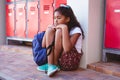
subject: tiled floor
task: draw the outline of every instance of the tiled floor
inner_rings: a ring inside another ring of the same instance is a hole
[[[37,65],[35,64],[33,60],[31,47],[11,46],[12,45],[7,46],[3,45],[5,46],[0,46],[0,80],[120,80],[120,77],[118,77],[110,75],[100,73],[90,69],[79,69],[75,71],[61,71],[57,73],[57,74],[52,77],[48,77],[45,73],[46,72],[41,72],[36,70]],[[6,78],[4,79],[1,78]]]
[[[120,77],[120,62],[115,62],[117,61],[113,62],[107,62],[105,63],[101,62],[90,64],[89,63],[88,68],[93,70],[107,74],[115,76]]]

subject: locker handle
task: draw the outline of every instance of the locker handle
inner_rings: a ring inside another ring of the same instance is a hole
[[[29,18],[28,20],[25,21],[28,22],[29,22]]]
[[[19,20],[14,20],[17,22]]]
[[[40,7],[37,3],[37,7],[39,10]]]
[[[27,10],[26,4],[24,7],[24,10]]]

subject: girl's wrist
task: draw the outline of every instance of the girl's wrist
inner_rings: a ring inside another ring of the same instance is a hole
[[[68,30],[67,24],[66,26],[65,24],[63,28],[62,26],[62,30],[66,30],[64,31]]]

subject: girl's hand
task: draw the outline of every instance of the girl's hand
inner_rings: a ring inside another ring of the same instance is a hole
[[[60,24],[56,26],[56,29],[62,29],[68,26],[64,24]]]
[[[52,25],[48,25],[48,28],[54,28],[56,26]]]
[[[51,28],[55,30],[56,32],[56,28],[55,25],[48,25],[48,28]]]

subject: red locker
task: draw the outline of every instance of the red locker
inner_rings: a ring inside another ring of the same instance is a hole
[[[68,2],[65,0],[41,0],[40,3],[40,31],[42,31],[47,30],[45,29],[49,26],[47,25],[53,24],[53,13],[54,9],[60,5],[61,4],[65,4]],[[53,8],[53,4],[54,2],[55,6]]]
[[[33,38],[35,34],[37,34],[39,28],[38,27],[38,9],[37,5],[38,7],[38,2],[37,1],[35,2],[28,2],[28,29],[27,27],[28,31],[28,38]]]
[[[105,38],[105,48],[111,48],[120,49],[120,0],[107,0],[106,5],[106,23]]]
[[[60,4],[66,4],[67,2],[67,0],[56,0],[56,8],[60,6]]]
[[[52,24],[53,22],[53,5],[52,7],[53,0],[40,0],[40,30],[38,31],[45,31],[48,25]]]
[[[25,31],[26,27],[25,16],[25,3],[18,3],[20,4],[16,4],[16,37],[24,38],[26,35],[26,31],[25,33],[26,29]]]
[[[10,4],[6,5],[6,35],[9,36],[14,36],[14,4]]]

